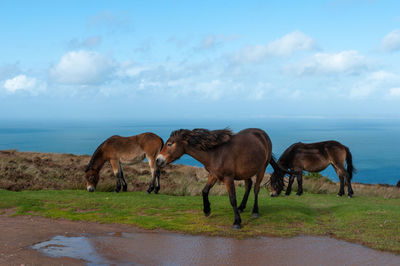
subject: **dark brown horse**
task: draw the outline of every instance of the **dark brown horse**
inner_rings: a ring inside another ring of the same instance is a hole
[[[352,155],[349,148],[336,141],[326,141],[322,142],[307,144],[299,142],[292,145],[283,152],[277,163],[280,167],[290,171],[289,183],[286,191],[286,195],[290,195],[295,176],[297,178],[298,186],[297,196],[303,194],[302,179],[303,170],[311,172],[319,172],[325,169],[331,164],[336,172],[340,180],[340,187],[338,195],[341,196],[344,194],[344,185],[346,185],[348,189],[348,196],[352,198],[353,192],[351,182],[353,174],[356,170],[353,165],[352,159]],[[280,168],[276,168],[271,176],[271,196],[278,196],[284,187],[283,178],[285,174]],[[347,164],[347,169],[345,168],[345,164]]]
[[[251,177],[256,176],[256,179],[254,187],[255,199],[252,213],[255,218],[259,217],[258,202],[258,195],[261,183],[268,163],[278,166],[271,156],[272,145],[268,136],[262,129],[245,129],[234,135],[229,129],[211,131],[204,129],[198,129],[190,130],[182,129],[173,132],[161,151],[157,158],[157,165],[161,167],[178,159],[184,154],[188,154],[203,164],[205,168],[209,173],[208,181],[202,192],[204,211],[205,216],[209,216],[211,212],[208,196],[210,190],[218,180],[224,182],[228,191],[230,200],[235,215],[233,226],[234,229],[239,229],[241,225],[240,213],[245,209],[252,183]],[[237,205],[234,180],[245,180],[245,193],[242,202],[238,208]]]
[[[123,191],[127,191],[127,185],[122,168],[121,163],[136,163],[141,161],[145,158],[147,158],[151,171],[152,176],[152,180],[147,191],[149,193],[154,190],[157,194],[160,188],[160,171],[155,162],[157,156],[163,146],[163,140],[155,134],[151,133],[143,133],[138,135],[127,137],[113,136],[104,141],[96,150],[92,156],[90,161],[85,170],[86,174],[87,188],[88,192],[93,192],[98,184],[99,178],[99,173],[105,162],[109,161],[112,167],[114,174],[117,179],[115,192],[119,192],[121,189],[121,183],[122,181]],[[156,180],[157,178],[158,184],[156,185]]]

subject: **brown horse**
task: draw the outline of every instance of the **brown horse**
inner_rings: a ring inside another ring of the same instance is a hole
[[[117,179],[115,192],[119,192],[121,189],[121,183],[122,181],[123,191],[127,191],[127,185],[122,168],[121,163],[136,163],[141,161],[145,158],[147,158],[151,171],[152,176],[152,180],[147,191],[149,193],[154,190],[155,194],[159,192],[160,186],[160,171],[155,163],[156,157],[162,148],[163,146],[163,140],[155,134],[151,133],[144,133],[128,137],[113,136],[104,141],[96,150],[92,156],[90,161],[85,170],[86,173],[87,189],[90,193],[94,191],[99,181],[99,173],[105,162],[109,161],[112,167],[114,174]],[[156,187],[156,178],[158,182]]]
[[[184,154],[188,154],[203,164],[205,168],[209,173],[208,181],[202,192],[204,211],[205,216],[209,216],[211,212],[208,196],[210,190],[218,180],[224,182],[228,191],[230,200],[235,215],[233,226],[234,229],[239,229],[241,225],[240,213],[245,209],[252,183],[251,177],[256,175],[256,179],[254,188],[255,198],[254,204],[252,212],[254,218],[259,217],[258,202],[258,195],[261,183],[267,166],[270,161],[273,166],[278,166],[271,156],[272,144],[267,134],[262,129],[245,129],[234,135],[231,130],[227,129],[210,131],[206,129],[198,129],[190,130],[182,129],[173,132],[161,151],[157,158],[157,165],[161,167],[178,159]],[[242,202],[238,208],[237,205],[234,180],[245,180],[245,193]]]
[[[297,196],[303,194],[302,179],[303,170],[311,172],[319,172],[325,169],[331,164],[336,172],[340,180],[340,187],[338,196],[342,196],[344,193],[344,185],[347,185],[348,191],[348,197],[352,197],[353,193],[353,190],[351,186],[351,181],[353,174],[356,170],[353,165],[352,159],[352,155],[349,148],[336,141],[326,141],[317,143],[305,144],[300,142],[292,145],[283,152],[277,163],[282,168],[290,171],[289,183],[285,194],[290,195],[295,176],[297,178],[298,186]],[[271,196],[278,196],[284,187],[283,178],[285,174],[280,168],[276,168],[271,176]],[[347,164],[347,169],[345,168],[345,164]]]

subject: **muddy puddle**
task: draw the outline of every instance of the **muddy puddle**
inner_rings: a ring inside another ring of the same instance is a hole
[[[142,232],[132,233],[116,232],[103,235],[83,235],[70,237],[56,236],[48,241],[36,244],[32,248],[47,256],[54,257],[68,257],[77,259],[88,265],[214,265],[264,265],[268,264],[281,265],[400,265],[400,256],[390,253],[373,250],[359,245],[324,237],[317,237],[303,236],[285,239],[279,238],[254,238],[242,240],[218,237],[195,236],[158,232]]]

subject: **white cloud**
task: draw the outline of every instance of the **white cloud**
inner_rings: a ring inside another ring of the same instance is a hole
[[[109,58],[96,52],[80,50],[81,51],[72,51],[65,54],[55,66],[50,69],[50,76],[58,83],[70,85],[93,85],[100,84],[107,80],[113,72],[115,65],[113,61]]]
[[[13,93],[17,92],[18,91],[28,91],[34,93],[39,90],[43,89],[42,85],[34,78],[32,78],[22,74],[19,75],[14,77],[14,78],[6,80],[4,83],[4,87],[8,92]]]
[[[206,50],[213,49],[222,45],[227,42],[230,42],[235,40],[239,38],[238,36],[234,35],[229,36],[223,35],[216,35],[210,34],[208,35],[203,37],[198,47],[198,49],[202,50]]]
[[[76,38],[69,41],[68,44],[68,48],[71,49],[90,48],[88,49],[93,48],[99,45],[100,45],[101,41],[102,40],[100,36],[92,36],[80,41],[82,40],[76,39]]]
[[[308,60],[293,66],[288,67],[287,70],[294,71],[300,75],[309,74],[324,73],[328,74],[333,73],[339,73],[356,74],[369,67],[369,63],[367,59],[357,51],[353,50],[350,50],[337,53],[317,53],[313,55],[313,57],[308,59]]]
[[[400,50],[400,30],[394,30],[386,35],[383,39],[382,42],[382,46],[384,50],[391,52],[395,51]]]
[[[389,96],[398,97],[400,97],[400,87],[396,87],[398,88],[391,88],[389,92]]]
[[[219,80],[210,80],[212,81],[207,81],[198,83],[193,87],[193,91],[189,94],[191,94],[194,92],[199,95],[203,98],[214,100],[217,100],[221,98],[224,94],[225,93],[224,88],[224,83]]]
[[[1,65],[0,68],[0,80],[3,80],[13,76],[16,76],[17,74],[22,72],[20,68],[18,63],[14,63],[16,64],[9,64]]]
[[[258,45],[246,47],[236,55],[236,60],[242,62],[259,62],[269,57],[278,56],[288,56],[298,51],[307,51],[315,49],[315,41],[310,37],[299,31],[295,31],[284,36],[265,45]]]
[[[377,71],[370,74],[363,80],[354,85],[350,92],[350,97],[356,99],[362,99],[373,96],[378,97],[386,97],[396,96],[400,95],[400,90],[398,86],[400,86],[400,75],[393,73],[385,71]]]

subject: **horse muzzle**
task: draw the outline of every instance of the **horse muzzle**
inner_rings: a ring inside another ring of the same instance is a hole
[[[157,157],[156,162],[157,167],[164,167],[166,165],[166,161],[163,155],[159,154]]]
[[[271,191],[273,192],[270,192],[270,197],[277,197],[278,195],[279,194],[275,191]]]
[[[94,192],[95,190],[94,186],[91,185],[87,187],[87,191],[90,192]]]

